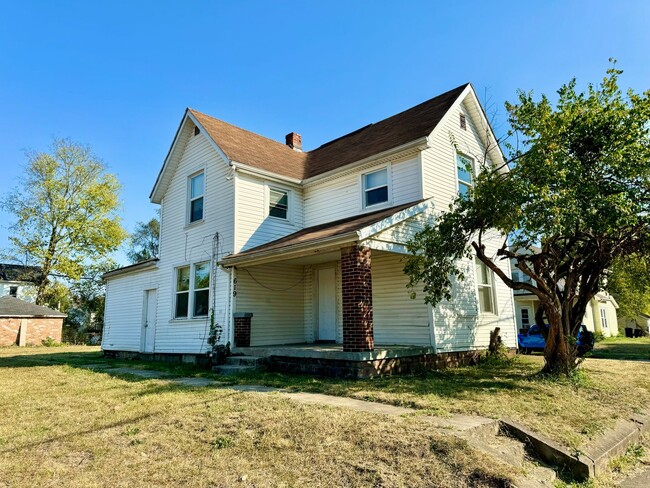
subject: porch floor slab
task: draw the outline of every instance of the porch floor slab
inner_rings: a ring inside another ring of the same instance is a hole
[[[275,356],[299,358],[322,359],[340,361],[373,361],[377,360],[434,354],[434,348],[429,346],[397,345],[376,346],[373,351],[361,352],[347,352],[343,350],[342,344],[316,343],[306,343],[302,344],[241,347],[234,349],[234,353],[240,353],[245,355],[267,357]]]

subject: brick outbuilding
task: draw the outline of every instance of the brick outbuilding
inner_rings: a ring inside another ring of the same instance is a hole
[[[63,319],[67,316],[64,313],[45,307],[32,304],[11,296],[0,297],[0,346],[6,346],[17,345],[21,346],[30,345],[40,345],[42,341],[50,337],[57,342],[61,342]]]

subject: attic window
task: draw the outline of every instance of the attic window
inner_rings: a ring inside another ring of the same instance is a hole
[[[466,130],[467,128],[465,115],[461,113],[460,116],[460,128]]]
[[[196,136],[200,134],[200,128],[197,126],[195,126],[194,129],[194,136]]]

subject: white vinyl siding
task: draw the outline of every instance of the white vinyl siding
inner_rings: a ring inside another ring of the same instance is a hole
[[[234,195],[232,171],[203,133],[193,137],[193,127],[185,127],[177,144],[182,152],[179,162],[163,200],[161,211],[161,227],[159,273],[158,278],[161,284],[158,293],[157,318],[155,345],[157,352],[178,353],[198,353],[208,350],[209,316],[186,320],[174,319],[175,269],[201,262],[211,261],[212,257],[219,258],[233,250],[234,210]],[[229,305],[230,273],[226,270],[217,267],[216,276],[212,276],[213,288],[216,292],[214,299],[210,296],[210,307],[214,303],[215,321],[228,331],[232,314]],[[186,205],[188,194],[187,186],[188,178],[200,171],[205,171],[205,204],[203,222],[186,226]],[[226,332],[222,340],[228,340]]]
[[[305,227],[345,218],[381,207],[381,205],[365,209],[363,205],[362,175],[384,166],[379,166],[370,164],[358,169],[327,180],[310,185],[304,189],[305,219]],[[389,180],[390,205],[394,206],[416,201],[422,198],[420,179],[420,165],[418,156],[398,162],[390,163]]]
[[[106,282],[106,295],[104,325],[102,341],[102,348],[106,350],[139,351],[141,342],[141,336],[144,305],[144,291],[148,289],[155,289],[159,287],[157,269],[150,269],[110,278]]]
[[[402,344],[427,346],[431,345],[431,340],[429,324],[429,307],[425,304],[421,286],[417,290],[416,300],[410,299],[410,293],[407,288],[408,278],[403,271],[404,264],[400,255],[373,251],[371,260],[372,276],[373,323],[375,344],[380,345]]]
[[[472,159],[474,165],[483,158],[485,148],[481,141],[481,135],[478,128],[465,103],[461,103],[456,107],[451,109],[431,135],[430,140],[431,147],[422,152],[423,189],[425,198],[433,197],[437,209],[446,209],[458,193],[457,155]],[[460,113],[466,115],[467,130],[460,129],[458,122]],[[451,138],[455,141],[456,147],[452,144]]]
[[[474,260],[463,259],[460,264],[466,277],[464,281],[454,281],[451,301],[444,300],[433,309],[436,344],[438,352],[447,352],[488,348],[490,332],[500,326],[500,334],[506,347],[515,348],[517,343],[516,334],[515,313],[511,290],[499,280],[495,282],[495,300],[497,305],[496,314],[490,313],[485,314],[479,313],[474,266]],[[491,256],[502,242],[495,232],[491,239],[486,238],[486,253]],[[510,264],[506,260],[496,262],[500,269],[510,277]]]
[[[302,192],[300,188],[282,189],[275,185],[267,183],[263,180],[252,176],[237,174],[237,193],[236,197],[237,211],[237,220],[236,253],[274,240],[300,230],[303,222],[303,213]],[[269,196],[271,188],[288,192],[288,219],[283,219],[269,216],[269,207],[270,203]]]
[[[303,266],[289,265],[282,263],[278,263],[237,270],[237,285],[236,312],[253,313],[251,324],[251,346],[299,343],[305,342],[307,334],[305,327],[303,303],[304,303],[304,283],[305,279]]]

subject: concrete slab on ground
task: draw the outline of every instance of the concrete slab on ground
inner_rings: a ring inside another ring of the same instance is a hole
[[[650,467],[644,471],[623,481],[619,486],[619,488],[646,488],[650,487]]]

